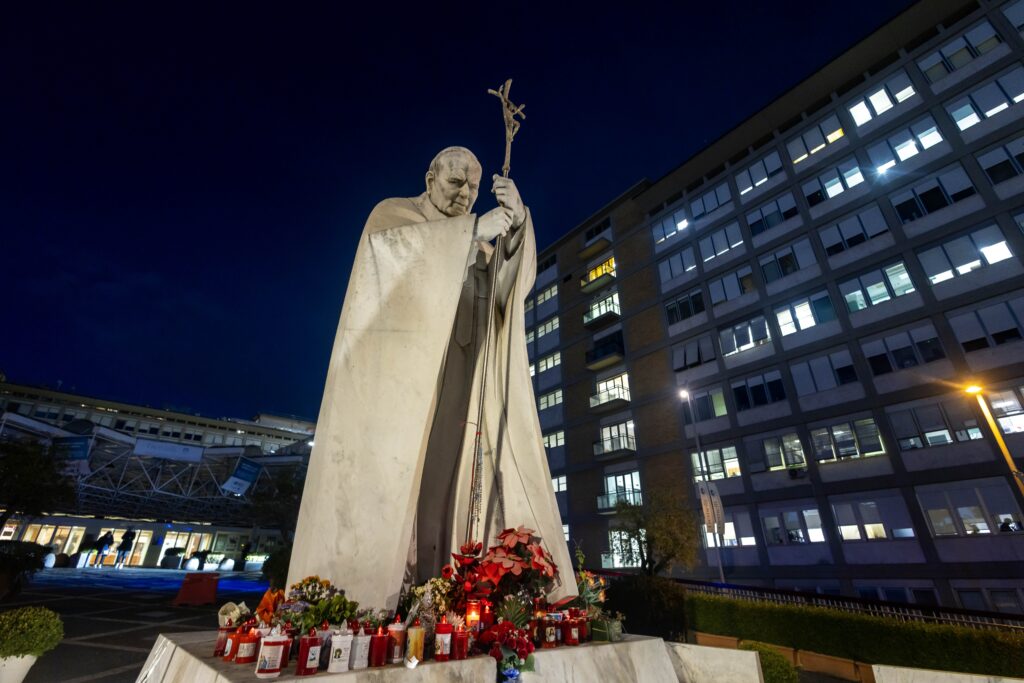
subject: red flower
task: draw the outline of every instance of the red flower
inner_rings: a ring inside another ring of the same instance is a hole
[[[454,574],[454,568],[449,564],[447,564],[442,567],[441,573],[443,578],[447,580],[451,579]]]
[[[457,553],[452,553],[452,556],[461,567],[465,567],[470,566],[477,562],[478,558],[474,556],[455,554]]]
[[[541,572],[548,577],[554,577],[557,570],[550,555],[538,544],[530,544],[528,547],[531,553],[531,567]]]
[[[521,648],[516,651],[517,656],[521,660],[526,660],[530,653],[525,648]]]
[[[460,546],[460,552],[462,555],[473,556],[478,555],[482,551],[483,543],[471,541]]]
[[[498,662],[499,666],[503,658],[503,654],[500,646],[496,642],[490,650],[489,655],[494,658]]]
[[[534,530],[528,529],[521,525],[515,529],[508,528],[498,534],[497,538],[504,547],[513,548],[519,543],[526,544],[530,543]]]

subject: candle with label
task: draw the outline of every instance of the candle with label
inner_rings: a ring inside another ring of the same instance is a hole
[[[388,661],[393,664],[401,664],[404,658],[406,637],[406,628],[399,615],[396,613],[394,622],[388,625]]]
[[[441,620],[435,627],[435,641],[434,656],[437,661],[441,662],[448,661],[450,657],[453,628],[447,621],[446,615],[442,615]]]
[[[260,638],[259,633],[254,629],[250,629],[239,637],[237,641],[237,652],[234,659],[235,663],[240,664],[246,664],[256,661],[257,655],[257,650]]]
[[[335,630],[332,634],[330,644],[330,654],[328,662],[328,672],[336,673],[348,671],[350,661],[353,637],[352,631],[346,630]]]
[[[350,669],[356,670],[368,668],[369,653],[371,636],[359,630],[354,637],[352,643],[351,650]]]
[[[279,677],[287,657],[287,649],[290,645],[290,640],[287,635],[272,633],[261,639],[256,669],[255,673],[257,678],[266,679]]]
[[[416,618],[411,626],[408,628],[407,635],[406,660],[408,661],[414,658],[419,662],[422,662],[424,658],[424,652],[425,630],[418,617]]]
[[[235,629],[232,624],[232,620],[228,619],[225,626],[218,628],[218,637],[215,646],[214,653],[214,657],[223,657],[227,645],[228,637]]]
[[[318,672],[319,666],[322,641],[315,628],[311,628],[308,634],[301,637],[299,644],[299,648],[297,657],[295,675],[299,676],[312,675]]]
[[[452,643],[451,659],[456,661],[466,659],[468,655],[469,643],[469,633],[460,625],[453,634]]]
[[[242,627],[241,627],[229,633],[227,636],[222,657],[223,661],[232,661],[237,653],[237,648],[238,640],[244,631]]]

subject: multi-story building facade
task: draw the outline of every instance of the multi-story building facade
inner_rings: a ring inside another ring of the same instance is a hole
[[[262,414],[251,420],[214,418],[0,381],[0,441],[31,439],[62,449],[68,458],[67,474],[77,494],[68,508],[36,518],[11,517],[0,529],[0,540],[25,540],[47,545],[57,554],[76,556],[82,564],[90,559],[81,549],[110,530],[117,541],[130,526],[137,533],[127,565],[154,566],[178,562],[171,549],[180,549],[181,562],[198,552],[205,553],[212,566],[247,555],[253,568],[284,540],[280,523],[252,517],[251,503],[276,494],[282,476],[299,482],[304,477],[316,424],[301,419]],[[109,566],[115,561],[113,552],[103,562]]]
[[[727,581],[885,599],[1015,612],[1024,611],[1024,498],[979,403],[962,389],[976,383],[1018,465],[1024,465],[1024,179],[1024,2],[934,0],[913,6],[666,176],[634,187],[540,253],[537,281],[527,312],[527,336],[540,418],[566,534],[609,568],[628,562],[614,551],[616,501],[643,502],[643,491],[656,484],[674,486],[696,498],[695,483],[706,477],[716,483],[725,510],[724,534],[703,531],[703,564],[691,574],[716,578],[719,553]]]

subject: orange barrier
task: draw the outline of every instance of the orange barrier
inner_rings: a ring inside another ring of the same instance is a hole
[[[202,605],[215,603],[219,577],[218,573],[187,573],[176,597],[171,604],[177,606],[186,605]]]

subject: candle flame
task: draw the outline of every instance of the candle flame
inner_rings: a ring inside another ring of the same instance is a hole
[[[439,623],[443,624],[447,624],[448,623],[447,620],[446,615],[442,615],[441,622]]]
[[[383,626],[379,626],[378,628],[377,635],[379,636],[383,635]]]

